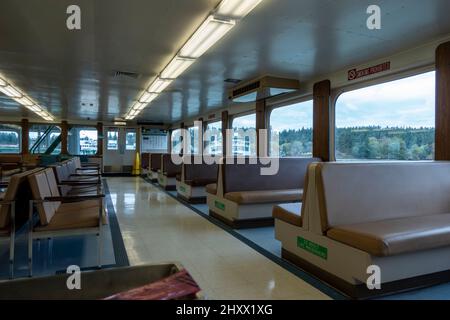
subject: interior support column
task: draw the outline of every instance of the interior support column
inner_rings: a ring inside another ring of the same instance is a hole
[[[62,121],[61,124],[61,155],[68,155],[68,122],[66,121]]]
[[[450,42],[446,42],[439,46],[436,51],[436,112],[435,116],[436,120],[435,143],[435,159],[439,161],[450,161]]]
[[[97,124],[97,134],[98,138],[97,149],[97,156],[102,156],[103,154],[103,144],[104,140],[103,129],[103,123],[99,122]],[[136,138],[137,136],[137,131],[136,133]]]
[[[258,100],[256,103],[256,134],[257,150],[257,154],[259,157],[263,157],[268,156],[268,134],[267,136],[260,134],[260,130],[262,130],[267,129],[266,112],[266,101],[267,100],[263,99],[262,100]],[[262,149],[261,145],[261,139],[265,139],[266,143],[264,145]]]
[[[22,133],[21,142],[21,152],[22,156],[25,156],[29,154],[29,121],[26,119],[22,119],[21,124]]]
[[[227,156],[227,136],[226,134],[229,127],[229,112],[227,111],[223,111],[221,116],[222,126],[222,148],[223,146],[222,154],[224,157]]]
[[[198,154],[201,155],[203,155],[204,148],[204,144],[203,139],[206,129],[204,125],[205,123],[203,118],[199,118],[198,120],[201,124],[199,128],[198,146],[199,146]]]
[[[314,85],[313,94],[313,156],[319,158],[327,162],[331,160],[330,153],[330,129],[331,99],[331,83],[328,79],[317,83]]]

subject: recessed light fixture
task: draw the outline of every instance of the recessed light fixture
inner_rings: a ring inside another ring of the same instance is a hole
[[[248,15],[262,0],[223,0],[217,9],[216,14],[222,16],[231,17],[237,19],[241,19]]]
[[[176,79],[180,75],[187,69],[195,62],[195,59],[188,58],[184,58],[177,56],[176,57],[172,59],[172,60],[161,73],[161,78],[170,79]]]
[[[135,104],[131,107],[125,117],[126,120],[132,120],[152,101],[162,92],[177,78],[185,71],[200,57],[209,49],[229,32],[236,24],[236,19],[242,19],[259,4],[263,0],[223,0],[187,41],[175,56],[159,75],[139,98],[137,102],[141,104],[137,110]]]
[[[20,104],[25,107],[29,110],[35,113],[47,121],[53,121],[54,117],[41,107],[37,104],[30,98],[13,85],[3,77],[0,76],[0,91]]]
[[[209,16],[197,30],[182,48],[180,51],[180,56],[194,58],[198,58],[202,56],[205,52],[217,42],[236,25],[234,20],[226,20],[216,19],[213,15]]]

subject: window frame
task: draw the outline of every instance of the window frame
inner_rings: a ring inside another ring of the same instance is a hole
[[[209,155],[214,156],[219,156],[223,155],[223,141],[224,141],[223,137],[223,133],[222,131],[223,127],[223,123],[222,119],[210,119],[212,120],[203,123],[204,129],[206,131],[209,125],[215,123],[221,123],[221,132],[222,138],[221,145],[221,149],[220,153],[212,154]],[[201,142],[203,143],[202,149],[204,152],[205,145],[205,141]],[[203,137],[202,141],[204,139],[204,135]]]
[[[125,134],[125,151],[137,151],[138,147],[138,129],[136,128],[125,128],[124,132]],[[135,145],[133,149],[129,149],[127,143],[127,136],[129,132],[133,132],[135,136]]]
[[[270,127],[270,122],[271,116],[273,111],[280,108],[292,106],[292,105],[312,101],[313,105],[312,134],[312,138],[313,148],[314,150],[314,98],[313,94],[307,94],[300,97],[296,97],[283,100],[279,102],[272,104],[267,107],[266,118],[266,127],[268,131],[268,148],[269,156],[271,156],[271,139],[272,131]]]
[[[235,119],[248,116],[250,115],[254,115],[255,119],[255,131],[257,123],[256,125],[257,120],[256,109],[251,110],[240,113],[233,114],[230,118],[229,125],[230,126],[226,129],[231,129],[234,133],[234,128],[233,124]],[[251,157],[258,157],[258,145],[257,147],[258,141],[258,134],[256,131],[256,147],[255,154],[250,156]],[[231,144],[231,152],[232,156],[236,156],[234,152],[234,139],[232,139]]]
[[[332,88],[330,98],[331,102],[330,111],[330,128],[329,132],[330,150],[330,161],[335,162],[346,162],[346,160],[336,160],[336,153],[336,105],[341,95],[353,91],[400,80],[420,75],[431,72],[436,72],[435,64],[414,68],[393,73],[384,76],[376,77],[371,79],[358,81],[354,83],[347,84],[336,88]],[[357,160],[355,161],[364,162],[379,162],[396,161],[409,162],[404,160],[390,160],[386,159],[380,160]],[[434,161],[432,160],[423,160],[426,161]]]
[[[22,125],[20,122],[16,122],[12,121],[14,122],[0,122],[0,125],[9,125],[18,126],[16,127],[20,128],[20,133],[18,138],[19,142],[19,150],[16,154],[16,152],[12,153],[11,152],[5,153],[0,153],[0,155],[21,155],[23,152],[23,147],[22,143],[23,131]]]
[[[86,157],[98,155],[99,149],[100,135],[99,135],[97,127],[90,125],[72,125],[68,128],[67,133],[67,151],[70,156],[86,156]],[[70,153],[69,140],[69,136],[70,130],[74,129],[72,128],[79,128],[87,130],[90,130],[92,127],[92,131],[97,131],[97,149],[96,153],[92,154],[74,154]]]
[[[31,140],[29,136],[31,129],[34,126],[55,126],[59,128],[60,129],[60,133],[62,136],[62,129],[61,124],[55,123],[29,123],[28,132],[28,151],[30,154],[30,146],[31,148],[30,140]],[[42,155],[42,153],[35,153],[32,155]],[[60,153],[56,154],[51,154],[54,155],[61,155],[61,149]],[[61,146],[62,144],[62,139],[61,141]]]

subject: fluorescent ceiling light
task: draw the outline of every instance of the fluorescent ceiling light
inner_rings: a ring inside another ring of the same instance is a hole
[[[154,99],[159,95],[155,93],[145,92],[141,97],[139,100],[140,103],[145,103],[147,104],[154,100]]]
[[[235,20],[220,20],[213,17],[215,16],[209,16],[188,41],[183,47],[180,51],[180,56],[185,57],[194,58],[198,58],[201,56],[235,26]]]
[[[3,79],[0,77],[0,86],[6,86],[7,84],[7,82]]]
[[[20,92],[10,85],[9,85],[5,87],[0,87],[0,92],[2,92],[6,95],[12,98],[18,98],[22,97],[22,94]]]
[[[13,98],[15,101],[24,106],[31,106],[35,104],[28,98],[24,96],[25,97],[19,98]]]
[[[161,78],[170,79],[175,79],[177,78],[196,61],[194,60],[196,59],[184,58],[176,56],[166,67],[162,72],[161,74]]]
[[[162,79],[158,77],[155,80],[150,86],[147,91],[151,93],[160,93],[163,91],[171,84],[172,80],[166,79]]]
[[[235,18],[239,18],[239,19],[243,18],[255,8],[262,0],[223,0],[217,9],[216,14],[223,16]]]

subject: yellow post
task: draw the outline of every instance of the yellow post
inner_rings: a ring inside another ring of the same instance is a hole
[[[137,176],[140,175],[141,171],[141,165],[140,156],[139,152],[136,152],[135,160],[134,163],[133,167],[132,174],[133,175]]]

